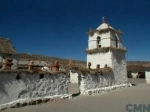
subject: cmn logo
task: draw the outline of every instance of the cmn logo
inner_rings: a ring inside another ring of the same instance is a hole
[[[143,104],[128,104],[126,107],[127,112],[150,112],[150,104],[147,105]]]

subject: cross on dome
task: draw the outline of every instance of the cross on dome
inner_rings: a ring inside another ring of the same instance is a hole
[[[102,17],[102,23],[106,23],[105,17]]]

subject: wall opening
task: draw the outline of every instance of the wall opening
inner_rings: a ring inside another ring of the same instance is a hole
[[[18,80],[22,79],[21,78],[21,77],[18,73],[15,79]]]
[[[118,48],[118,40],[116,36],[115,38],[116,48]]]
[[[97,47],[100,48],[101,48],[101,37],[99,35],[97,38]]]
[[[42,79],[44,78],[44,74],[40,74],[39,78]]]

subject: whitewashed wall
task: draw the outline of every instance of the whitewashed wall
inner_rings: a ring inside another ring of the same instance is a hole
[[[89,61],[90,63],[91,61],[91,68],[95,69],[97,64],[100,64],[100,67],[103,68],[106,63],[110,68],[112,65],[112,61],[111,57],[112,53],[110,52],[106,52],[108,53],[99,53],[91,54],[87,54],[87,66]]]
[[[112,68],[116,82],[119,84],[123,84],[123,83],[127,82],[127,73],[126,66],[125,53],[123,52],[116,52],[114,51],[110,52],[110,51],[106,53],[87,54],[87,63],[90,62],[91,62],[91,68],[94,69],[95,69],[97,64],[100,64],[100,68],[103,68],[106,63],[109,67],[111,67]]]
[[[70,71],[70,82],[73,83],[78,83],[78,73],[75,73]]]
[[[115,32],[111,32],[111,47],[116,47],[116,38],[114,37],[117,37],[118,42],[117,40],[118,44],[118,48],[123,48],[122,42],[121,35],[116,34]]]
[[[47,97],[62,96],[68,94],[68,79],[66,74],[62,73],[53,75],[51,74],[45,74],[43,78],[40,79],[40,74],[34,73],[33,74],[24,72],[20,73],[7,73],[1,72],[0,75],[0,107],[11,103],[12,101],[14,104],[15,100],[16,102],[20,101],[20,102],[32,99]],[[17,81],[16,76],[19,75],[21,79],[18,79]]]
[[[89,36],[88,45],[88,49],[92,49],[97,48],[97,37],[100,36],[101,38],[101,46],[104,47],[110,47],[110,32],[102,34],[99,34],[95,32],[93,36]]]
[[[150,71],[145,71],[145,75],[146,83],[150,84]]]
[[[114,75],[114,79],[115,77],[116,84],[122,84],[127,83],[127,74],[126,63],[125,56],[125,52],[114,52],[116,51],[112,52],[111,58],[112,60],[112,66],[109,66],[112,68]]]
[[[121,36],[113,32],[109,32],[101,34],[99,34],[95,32],[93,36],[89,36],[88,45],[88,49],[92,49],[97,48],[97,37],[100,36],[101,38],[101,46],[104,47],[111,47],[109,46],[114,47],[116,47],[116,38],[114,37],[117,37],[118,41],[117,40],[118,44],[118,48],[123,48],[121,37]]]
[[[92,75],[88,73],[84,74],[83,73],[80,77],[79,83],[80,91],[81,94],[86,94],[90,95],[95,94],[100,94],[104,92],[106,92],[110,90],[115,90],[113,89],[120,88],[130,86],[132,85],[126,83],[122,84],[118,84],[115,79],[114,75],[111,71],[110,73],[102,73],[104,74],[99,73],[95,75],[93,73]]]

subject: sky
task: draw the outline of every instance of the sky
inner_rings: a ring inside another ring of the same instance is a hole
[[[123,44],[127,48],[126,59],[128,61],[150,61],[150,6],[150,0],[0,0],[0,37],[4,37],[10,39],[15,48],[18,53],[26,53],[37,54],[47,56],[69,59],[70,57],[75,60],[81,60],[86,61],[86,55],[85,51],[88,46],[88,35],[85,33],[88,32],[90,28],[95,29],[102,23],[102,17],[105,17],[106,20],[113,28],[122,30],[123,36],[122,34]]]

